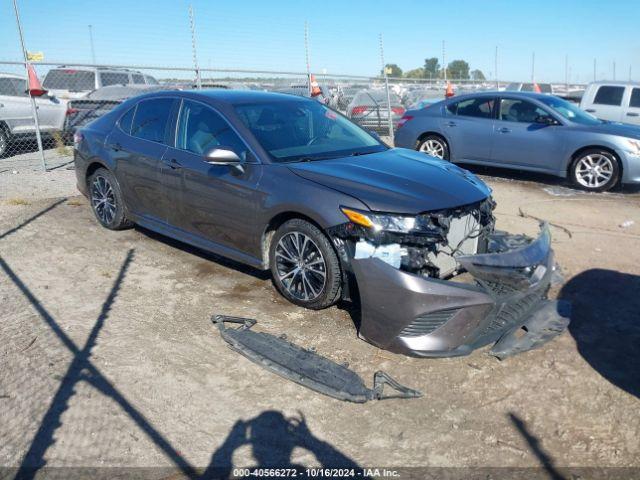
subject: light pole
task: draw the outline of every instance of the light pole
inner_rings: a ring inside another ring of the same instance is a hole
[[[96,60],[95,53],[93,36],[92,25],[88,25],[89,32],[90,48],[91,52],[92,62],[95,66]]]

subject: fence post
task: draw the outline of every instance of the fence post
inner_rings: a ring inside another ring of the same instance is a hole
[[[40,129],[36,102],[32,94],[30,89],[28,89],[32,113],[34,119],[34,123],[37,143],[41,159],[43,171],[46,171],[46,164]],[[18,8],[16,0],[13,0],[13,4],[16,18],[21,46],[24,58],[24,64],[28,83],[29,75],[29,67],[27,51],[25,46],[22,28],[20,20]]]
[[[196,77],[196,85],[198,90],[202,89],[201,75],[200,70],[198,64],[196,46],[196,41],[195,28],[194,17],[192,5],[191,3],[189,6],[190,25],[192,40],[192,49],[194,66]]]
[[[381,58],[382,70],[384,76],[386,93],[387,101],[388,123],[389,135],[392,147],[394,143],[394,135],[392,117],[392,112],[390,98],[390,93],[389,86],[388,77],[385,65],[384,56],[383,43],[383,39],[382,34],[379,35],[380,49],[380,54]]]

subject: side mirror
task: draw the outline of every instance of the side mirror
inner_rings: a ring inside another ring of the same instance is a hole
[[[234,167],[242,173],[244,170],[241,158],[229,147],[223,146],[219,146],[207,151],[204,155],[204,161],[211,165],[225,165]]]
[[[550,126],[555,125],[559,125],[558,121],[556,120],[552,117],[547,115],[543,116],[544,115],[540,115],[536,117],[535,122],[535,123]]]

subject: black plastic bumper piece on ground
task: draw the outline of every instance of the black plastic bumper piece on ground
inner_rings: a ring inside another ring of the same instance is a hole
[[[372,389],[366,387],[361,377],[351,370],[313,352],[302,348],[282,338],[265,333],[249,330],[257,321],[244,318],[215,315],[211,321],[218,326],[221,335],[231,348],[255,363],[285,378],[318,392],[340,400],[362,403],[375,399],[400,398],[414,398],[421,397],[423,393],[403,386],[383,372],[379,371],[374,374],[374,385]],[[383,391],[385,384],[394,389],[396,393],[385,395]],[[225,328],[225,323],[241,324],[240,328]]]
[[[571,303],[564,301],[554,301],[546,300],[541,307],[536,310],[525,320],[523,325],[514,329],[502,336],[489,352],[501,360],[510,356],[539,347],[562,333],[567,327],[570,321],[570,315]]]

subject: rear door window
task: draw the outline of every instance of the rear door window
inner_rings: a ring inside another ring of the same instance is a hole
[[[128,85],[130,82],[129,78],[129,74],[125,73],[111,72],[102,72],[100,74],[101,86],[122,85]]]
[[[144,100],[139,103],[136,109],[131,128],[131,135],[146,140],[162,143],[165,141],[165,134],[171,110],[174,100],[170,98],[162,98],[160,99]]]
[[[145,84],[145,81],[143,75],[139,74],[132,74],[132,79],[134,84]]]
[[[128,134],[131,134],[131,129],[134,115],[136,107],[135,106],[130,109],[122,116],[118,122],[121,130]]]
[[[629,105],[631,107],[640,108],[640,88],[634,88],[633,87]]]
[[[598,90],[594,99],[594,104],[617,106],[621,105],[625,89],[625,86],[601,86]]]
[[[70,69],[52,69],[47,74],[43,82],[43,87],[48,90],[59,90],[80,91],[95,90],[95,73],[90,71],[86,71]]]
[[[483,97],[481,98],[477,98],[467,99],[447,105],[446,110],[451,114],[461,116],[473,117],[490,119],[492,116],[493,107],[496,99],[489,97]]]

